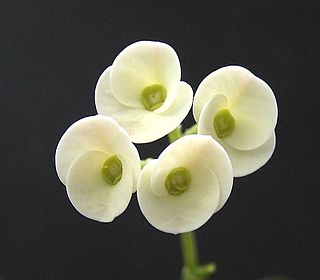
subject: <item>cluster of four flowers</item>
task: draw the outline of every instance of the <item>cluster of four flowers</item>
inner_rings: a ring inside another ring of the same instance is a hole
[[[250,174],[265,164],[272,155],[275,145],[275,128],[277,120],[277,104],[273,93],[268,85],[245,68],[238,66],[227,66],[213,72],[201,82],[193,98],[192,88],[185,82],[181,81],[181,69],[177,54],[169,45],[159,42],[141,41],[128,46],[117,56],[112,65],[103,72],[97,83],[95,94],[95,102],[98,115],[83,118],[70,126],[59,141],[56,151],[55,159],[57,174],[66,188],[69,199],[75,208],[86,217],[102,222],[110,222],[127,208],[133,193],[137,191],[137,197],[142,213],[153,226],[162,231],[175,234],[194,230],[200,227],[225,204],[232,190],[233,178]],[[133,143],[146,143],[154,141],[168,134],[179,126],[190,110],[193,104],[193,116],[197,124],[197,134],[186,135],[170,144],[157,159],[149,160],[141,170],[139,153]]]

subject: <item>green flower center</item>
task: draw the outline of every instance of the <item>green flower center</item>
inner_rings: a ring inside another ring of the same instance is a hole
[[[234,117],[233,117],[228,109],[222,109],[218,111],[214,117],[213,124],[214,124],[214,128],[218,137],[220,138],[224,138],[232,134],[233,130],[234,130],[235,122]]]
[[[142,95],[142,102],[146,109],[150,111],[153,111],[158,108],[161,107],[165,100],[167,95],[166,89],[161,85],[159,84],[155,84],[145,88],[142,92],[141,97]]]
[[[171,170],[171,171],[167,176],[165,182],[165,186],[169,194],[174,195],[179,195],[186,191],[188,188],[191,182],[191,176],[187,169],[183,167],[179,167]]]
[[[115,185],[121,180],[122,176],[122,164],[118,157],[115,155],[113,155],[108,158],[107,158],[103,164],[101,172],[102,172],[102,176],[105,182],[109,184],[110,185]]]

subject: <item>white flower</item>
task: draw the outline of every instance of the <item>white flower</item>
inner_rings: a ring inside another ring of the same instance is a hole
[[[180,63],[176,52],[168,45],[160,42],[144,41],[140,41],[128,46],[117,56],[112,65],[104,71],[97,82],[95,94],[95,102],[98,114],[111,116],[127,131],[130,136],[132,141],[136,143],[145,143],[154,141],[166,135],[177,127],[187,115],[192,105],[193,92],[190,86],[186,83],[180,81],[181,77]]]
[[[142,170],[138,180],[137,197],[142,212],[151,225],[162,231],[175,234],[185,232],[193,231],[201,226],[216,212],[225,204],[231,192],[233,180],[232,167],[229,159],[224,149],[214,140],[210,136],[198,135],[188,135],[177,140],[168,146],[161,154],[158,159],[148,162]]]
[[[137,150],[131,142],[127,133],[110,117],[97,115],[84,118],[76,122],[69,127],[60,140],[57,147],[55,157],[55,161],[57,173],[61,181],[66,187],[68,196],[72,204],[82,215],[95,220],[103,222],[110,222],[125,210],[131,198],[132,194],[136,189],[136,185],[140,170],[140,158]]]
[[[277,104],[273,93],[270,87],[263,81],[244,68],[239,66],[228,66],[217,70],[206,77],[200,84],[195,94],[193,111],[194,117],[198,124],[198,134],[209,134],[219,142],[226,150],[230,158],[233,168],[234,176],[238,177],[247,175],[255,171],[265,164],[270,159],[275,147],[275,128],[277,120]]]

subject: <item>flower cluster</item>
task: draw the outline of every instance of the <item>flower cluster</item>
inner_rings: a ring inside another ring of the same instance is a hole
[[[181,68],[177,53],[168,45],[160,42],[142,41],[126,47],[100,77],[95,88],[95,102],[98,115],[83,118],[70,126],[59,141],[56,151],[55,160],[57,173],[61,181],[66,187],[67,194],[74,207],[86,217],[102,222],[110,222],[124,211],[129,203],[133,192],[137,191],[138,202],[142,212],[151,225],[162,231],[175,234],[194,230],[200,227],[225,204],[232,190],[233,178],[250,174],[265,164],[272,155],[275,145],[275,129],[277,118],[277,105],[273,92],[267,84],[243,67],[237,66],[227,66],[211,73],[200,84],[193,99],[193,89],[185,82],[181,81]],[[193,106],[193,116],[197,124],[197,134],[187,135],[190,131],[183,133],[164,150],[157,159],[148,160],[141,171],[139,154],[133,143],[146,143],[155,141],[178,128]]]

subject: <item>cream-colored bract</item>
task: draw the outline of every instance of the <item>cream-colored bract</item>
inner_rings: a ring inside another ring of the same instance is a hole
[[[110,155],[104,152],[89,150],[73,161],[67,176],[67,184],[66,182],[68,196],[74,207],[82,214],[88,218],[102,222],[110,222],[127,208],[132,195],[131,187],[132,183],[132,176],[131,169],[126,160],[122,158],[121,161],[123,165],[123,174],[121,180],[115,185],[109,185],[106,183],[101,175],[101,167],[106,159]]]
[[[189,135],[181,138],[169,145],[161,154],[158,159],[148,162],[143,169],[138,180],[137,197],[142,212],[151,225],[162,231],[175,234],[195,230],[207,222],[209,218],[225,204],[231,192],[233,181],[233,176],[231,164],[226,152],[212,137],[201,135]],[[186,191],[178,195],[173,195],[169,194],[165,186],[165,180],[170,171],[179,167],[183,167],[191,174],[191,183]]]
[[[136,143],[146,143],[154,141],[166,135],[177,127],[187,115],[190,110],[192,105],[193,93],[192,89],[187,83],[180,81],[181,77],[181,72],[180,63],[177,55],[173,49],[165,43],[149,41],[140,41],[128,46],[117,56],[112,65],[105,70],[100,77],[97,83],[95,93],[95,103],[98,114],[107,115],[115,119],[128,133],[132,141]],[[144,89],[155,84],[163,86],[166,91],[166,97],[164,103],[158,108],[153,111],[147,110],[142,103],[142,93]]]
[[[103,222],[109,222],[122,213],[126,208],[130,200],[132,193],[136,190],[137,180],[141,170],[140,165],[140,158],[137,150],[130,140],[127,132],[120,127],[111,117],[97,115],[83,118],[70,126],[61,138],[56,149],[55,160],[57,173],[61,181],[66,187],[69,199],[77,210],[86,217]],[[110,185],[104,181],[101,173],[104,161],[112,155],[116,155],[122,163],[122,179],[115,185]]]
[[[217,70],[206,77],[200,84],[195,95],[193,109],[194,116],[198,124],[198,133],[210,135],[218,141],[226,150],[231,160],[235,177],[245,176],[255,171],[262,166],[270,159],[275,147],[275,134],[274,132],[277,120],[277,104],[273,93],[270,87],[263,81],[244,68],[239,66],[228,66]],[[218,111],[223,109],[228,109],[235,121],[235,125],[231,134],[224,138],[219,138],[214,128],[213,121]]]

